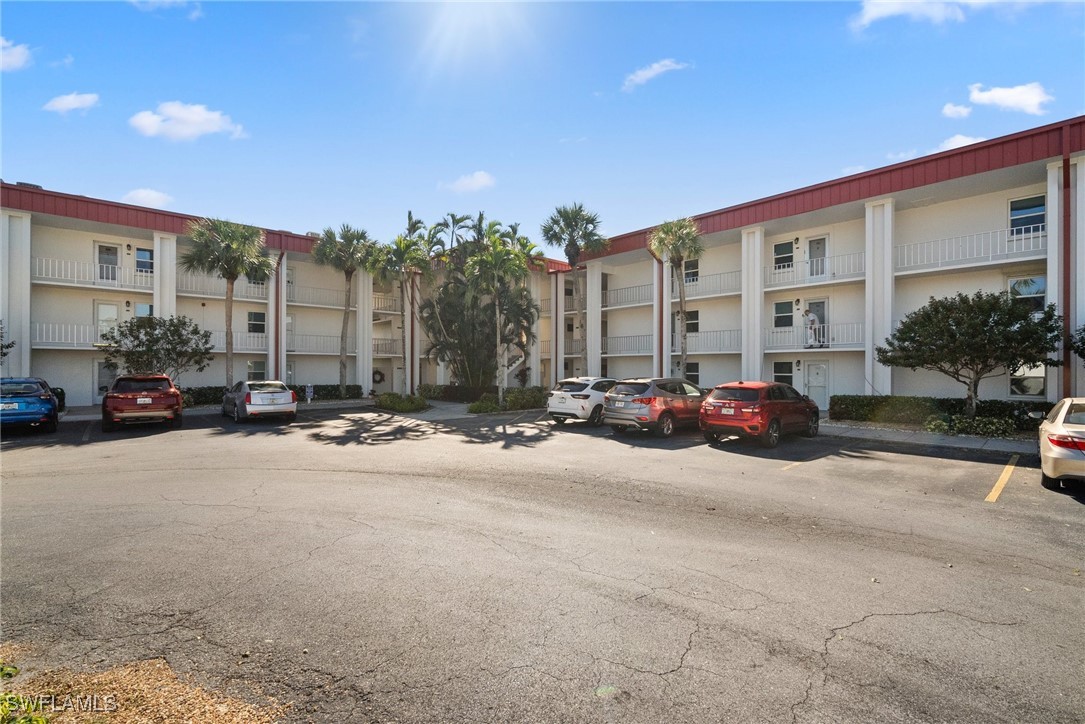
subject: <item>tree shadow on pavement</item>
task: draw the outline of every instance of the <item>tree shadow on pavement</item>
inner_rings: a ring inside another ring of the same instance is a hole
[[[327,445],[345,446],[354,445],[382,445],[405,440],[421,440],[432,436],[436,431],[432,424],[392,414],[379,412],[367,412],[340,416],[332,420],[309,423],[304,423],[303,427],[310,428],[308,435],[310,440]]]

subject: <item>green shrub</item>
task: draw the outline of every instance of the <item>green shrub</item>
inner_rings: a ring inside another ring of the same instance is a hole
[[[500,412],[502,407],[494,400],[488,399],[481,399],[468,405],[468,412],[474,414]]]
[[[440,399],[443,401],[454,402],[466,402],[468,403],[478,401],[486,392],[496,393],[496,386],[480,387],[473,387],[457,385],[445,385],[440,387],[442,390]]]
[[[441,400],[445,392],[445,385],[426,384],[424,383],[417,386],[417,395],[427,400],[432,399]]]
[[[377,399],[375,406],[382,409],[403,413],[410,412],[415,412],[427,409],[429,406],[425,399],[419,396],[412,395],[404,397],[398,393],[389,392],[387,393],[382,393]]]
[[[942,434],[952,434],[951,422],[949,417],[944,415],[931,415],[924,423],[924,429],[928,432]]]
[[[837,420],[850,420],[895,423],[927,424],[933,415],[949,423],[949,417],[964,415],[964,400],[960,398],[942,398],[899,396],[837,395],[830,398],[830,418]],[[1010,419],[1018,430],[1036,429],[1038,422],[1027,417],[1028,413],[1035,410],[1047,412],[1050,408],[1050,403],[1042,401],[1018,401],[988,400],[977,403],[977,414],[987,418]]]
[[[510,411],[517,410],[538,409],[546,406],[546,391],[541,387],[526,387],[524,388],[511,388],[506,390],[505,403],[505,409]]]
[[[963,415],[933,415],[924,422],[924,429],[929,432],[955,435],[959,434],[986,437],[1011,437],[1016,430],[1016,422],[1011,418],[980,417],[970,418]]]

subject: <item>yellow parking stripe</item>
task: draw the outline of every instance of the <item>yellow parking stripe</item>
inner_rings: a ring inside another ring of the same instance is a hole
[[[985,499],[985,502],[996,502],[1003,489],[1007,483],[1020,456],[1015,453],[1010,459],[999,478],[990,492]]]

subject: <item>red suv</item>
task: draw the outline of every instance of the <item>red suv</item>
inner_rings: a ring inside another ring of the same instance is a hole
[[[106,432],[112,431],[120,425],[129,423],[166,422],[176,429],[182,425],[182,395],[166,374],[129,374],[117,377],[105,394],[102,404],[102,429]]]
[[[819,427],[819,411],[817,405],[806,396],[800,394],[790,385],[772,382],[740,382],[718,384],[700,406],[699,425],[707,442],[717,442],[721,436],[738,435],[758,437],[763,447],[775,448],[782,434],[798,431],[808,437],[816,437]]]

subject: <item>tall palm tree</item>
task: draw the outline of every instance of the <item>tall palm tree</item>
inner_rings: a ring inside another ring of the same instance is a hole
[[[587,211],[582,204],[576,203],[571,206],[561,206],[542,224],[541,231],[544,240],[548,245],[562,248],[572,269],[573,279],[573,302],[581,345],[581,356],[583,367],[587,368],[587,355],[585,310],[581,273],[578,267],[581,255],[585,253],[596,253],[605,250],[609,244],[609,240],[598,232],[599,220],[598,215]]]
[[[251,281],[262,281],[268,278],[275,269],[275,262],[267,255],[264,232],[257,228],[218,219],[204,218],[190,222],[186,231],[192,246],[181,256],[180,265],[182,270],[210,274],[216,274],[226,282],[225,308],[226,361],[226,386],[231,387],[233,383],[233,327],[232,322],[234,287],[237,279],[244,275]]]
[[[346,398],[346,392],[349,318],[351,306],[352,280],[357,271],[367,272],[377,257],[377,245],[364,229],[356,229],[344,223],[337,234],[331,227],[326,228],[313,248],[312,257],[317,264],[330,266],[342,272],[345,279],[345,292],[340,343],[339,374],[340,398]]]
[[[404,371],[402,393],[408,395],[406,372],[411,361],[407,356],[407,330],[410,320],[414,320],[416,301],[416,289],[414,277],[417,272],[429,276],[430,262],[425,238],[416,232],[415,235],[411,236],[401,234],[390,244],[380,248],[373,262],[373,270],[383,280],[395,281],[399,283],[402,315],[401,333],[402,349],[404,360]]]
[[[705,252],[697,224],[692,219],[687,218],[664,222],[651,232],[649,239],[649,248],[657,257],[667,259],[671,267],[673,278],[678,287],[679,297],[680,369],[681,374],[685,375],[687,360],[686,300],[685,280],[683,271],[685,261],[698,259]]]

